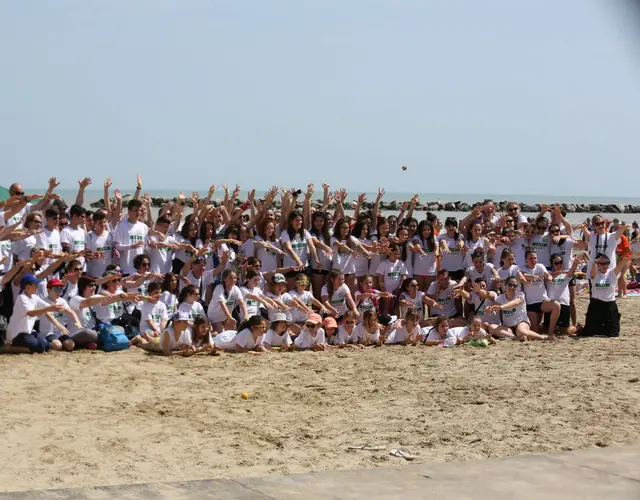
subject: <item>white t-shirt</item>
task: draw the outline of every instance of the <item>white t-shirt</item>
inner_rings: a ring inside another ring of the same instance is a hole
[[[193,256],[193,252],[187,250],[181,249],[177,249],[179,250],[175,250],[174,258],[184,263],[188,262]],[[179,244],[186,244],[191,245],[192,243],[191,241],[185,238],[180,234],[175,234],[174,241]]]
[[[376,332],[372,334],[368,332],[364,324],[361,323],[357,325],[352,333],[350,340],[354,343],[368,345],[374,345],[378,343],[380,339],[380,330],[376,328]]]
[[[113,237],[111,233],[105,230],[101,235],[98,235],[93,231],[87,234],[85,244],[87,249],[93,252],[103,252],[103,256],[100,258],[87,261],[86,266],[86,270],[87,274],[97,278],[103,276],[106,270],[107,266],[111,264],[112,260],[113,242]]]
[[[32,249],[36,247],[36,236],[29,236],[26,238],[17,240],[13,242],[13,252],[17,257],[18,261],[29,259],[31,256]]]
[[[432,329],[424,328],[421,330],[421,334],[426,336],[425,341],[433,342],[434,341],[441,342],[444,347],[454,347],[457,343],[458,337],[464,329],[466,327],[458,327],[456,328],[448,329],[442,338],[436,328],[430,328]]]
[[[94,308],[97,317],[101,322],[110,324],[114,319],[121,317],[124,313],[124,306],[123,302],[118,301],[113,303],[104,305],[100,304],[96,305]]]
[[[404,276],[408,276],[409,273],[404,262],[399,259],[392,263],[388,259],[381,262],[376,270],[376,274],[382,276],[385,289],[388,292],[392,292],[401,285]]]
[[[522,302],[518,305],[512,308],[502,310],[502,323],[504,326],[513,327],[517,326],[521,322],[528,322],[528,317],[526,307],[526,300],[523,292],[517,291],[513,299],[522,298]],[[495,303],[499,305],[503,305],[510,302],[504,293],[496,299]]]
[[[355,274],[355,257],[343,248],[336,245],[338,242],[348,246],[351,242],[351,247],[355,250],[355,246],[353,243],[354,238],[352,236],[350,242],[346,240],[339,240],[335,237],[331,237],[331,247],[333,251],[333,258],[332,267],[340,270],[345,274]]]
[[[81,304],[84,298],[76,294],[69,302],[70,307],[74,310],[81,324],[83,329],[95,330],[96,324],[94,316],[89,307],[81,308]],[[71,334],[77,333],[80,330],[72,322],[67,326]],[[91,297],[99,297],[99,295],[95,295]]]
[[[315,345],[325,345],[326,343],[324,330],[321,328],[317,328],[314,336],[310,330],[303,328],[301,332],[295,340],[294,343],[299,349],[307,349],[311,348]]]
[[[617,246],[620,242],[620,240],[616,240],[615,233],[606,233],[601,235],[594,232],[591,235],[589,245],[589,262],[587,271],[587,275],[590,276],[592,266],[597,254],[600,253],[605,253],[610,260],[610,269],[614,269],[617,264],[617,257],[615,251]]]
[[[253,335],[250,329],[246,328],[238,333],[235,337],[235,343],[246,350],[250,350],[254,349],[262,344],[264,336],[264,334],[260,335],[257,339],[254,339]]]
[[[591,280],[591,297],[606,302],[615,302],[615,296],[616,284],[620,275],[615,273],[615,269],[609,268],[606,273],[602,273],[598,270],[594,279]]]
[[[296,254],[304,266],[307,266],[309,262],[309,254],[307,241],[311,239],[310,233],[306,230],[304,230],[304,236],[302,239],[297,232],[294,236],[293,240],[290,239],[289,233],[285,231],[281,234],[280,239],[283,249],[286,242],[290,242],[294,253]],[[287,254],[283,258],[283,267],[293,267],[298,264]]]
[[[216,264],[216,251],[215,242],[210,242],[206,245],[208,248],[203,256],[206,261],[206,269],[209,270],[216,268],[215,262]],[[205,243],[201,239],[197,239],[196,242],[195,248],[199,250],[205,247]]]
[[[468,326],[465,327],[460,327],[451,329],[455,334],[458,339],[464,339],[471,335],[474,340],[486,339],[490,336],[482,327],[479,331],[472,335]]]
[[[561,246],[550,243],[549,251],[550,255],[557,254],[561,255],[563,259],[563,270],[568,270],[572,265],[573,260],[572,255],[573,248],[575,244],[575,240],[572,238],[567,238]]]
[[[18,295],[14,305],[13,312],[8,325],[6,333],[6,340],[9,345],[17,335],[23,333],[32,333],[34,328],[35,323],[38,318],[37,316],[29,317],[27,313],[33,310],[47,307],[51,304],[47,303],[36,294],[29,296],[22,293]]]
[[[258,246],[254,244],[254,251],[255,255],[261,262],[263,272],[272,272],[279,268],[278,263],[279,254],[271,249]],[[276,248],[281,248],[280,241],[277,240],[268,242]],[[256,236],[254,241],[265,241],[260,236]]]
[[[146,252],[150,261],[150,272],[164,274],[172,271],[172,262],[174,253],[174,249],[168,247],[154,248],[148,246],[150,242],[162,243],[167,244],[171,244],[175,242],[175,239],[171,236],[166,236],[164,241],[162,241],[156,236],[147,236],[147,243]]]
[[[50,321],[46,315],[44,315],[40,318],[39,331],[45,337],[51,334],[59,335],[62,332]],[[73,321],[67,312],[60,311],[54,311],[50,313],[53,318],[58,321],[61,325],[65,326]],[[56,305],[62,305],[68,307],[68,302],[59,297],[55,302]],[[49,305],[55,304],[48,297],[43,300]]]
[[[7,220],[5,220],[4,213],[4,209],[0,214],[0,225],[5,226],[9,226],[17,223],[23,220],[32,210],[33,206],[28,202],[25,206],[14,215]],[[25,333],[24,331],[19,333]],[[21,224],[19,227],[23,226]]]
[[[225,294],[225,289],[224,284],[220,284],[215,287],[211,301],[208,307],[208,317],[211,322],[217,323],[225,321],[227,317],[222,309],[221,304],[224,303],[231,314],[237,305],[238,306],[243,299],[242,293],[239,287],[234,284],[232,288],[229,292]]]
[[[484,277],[487,285],[488,290],[493,288],[494,274],[494,266],[490,263],[486,263],[481,273],[473,265],[468,268],[465,273],[468,279],[471,284],[475,283],[475,280],[480,277]]]
[[[163,302],[159,301],[155,304],[151,304],[150,302],[144,302],[141,308],[140,331],[145,332],[153,329],[148,322],[149,320],[153,321],[157,329],[162,330],[162,322],[168,321],[168,314],[166,306]]]
[[[197,316],[201,315],[204,316],[205,312],[203,307],[200,303],[196,301],[191,304],[185,301],[178,305],[178,311],[185,312],[189,314],[189,319],[192,320]]]
[[[386,343],[391,344],[395,344],[404,342],[418,335],[420,331],[420,327],[416,326],[410,333],[405,326],[397,326],[398,322],[391,332],[389,334],[387,338]]]
[[[287,329],[282,335],[278,335],[273,329],[269,329],[264,336],[262,343],[263,346],[267,345],[273,347],[279,347],[284,346],[288,347],[294,342],[292,342],[290,334]]]
[[[310,308],[312,307],[313,293],[310,291],[305,290],[300,295],[296,290],[292,290],[288,292],[292,298],[297,299],[301,302],[306,306]],[[308,313],[298,308],[291,309],[292,320],[297,323],[300,323],[306,321],[308,317]]]
[[[415,236],[411,243],[414,245],[420,245],[424,252],[424,255],[417,252],[411,252],[413,255],[413,274],[420,276],[435,276],[437,272],[435,253],[434,251],[429,249],[428,243]]]
[[[346,298],[350,294],[350,290],[346,284],[342,284],[339,288],[335,290],[329,300],[331,306],[337,310],[338,316],[343,316],[348,310]],[[321,288],[321,297],[328,297],[329,293],[326,285]]]
[[[540,235],[536,234],[532,236],[530,244],[536,253],[538,259],[538,263],[543,265],[546,267],[550,267],[550,241],[548,233],[545,233],[545,235]]]
[[[250,294],[261,297],[265,295],[259,287],[251,289],[244,286],[240,288],[241,293],[246,305],[248,317],[241,320],[244,320],[259,314],[260,303],[256,300],[250,299],[246,297]]]
[[[42,232],[36,235],[36,244],[37,248],[41,248],[48,250],[57,255],[61,255],[62,249],[59,229],[55,228],[50,231],[44,226]],[[48,258],[45,262],[47,266],[56,259]]]
[[[4,263],[0,263],[0,272],[5,273],[13,266],[13,245],[11,240],[2,240],[0,243],[0,261],[6,257],[7,259]]]
[[[369,265],[370,259],[366,256],[359,252],[351,257],[355,264],[355,276],[359,277],[363,276],[369,272]],[[371,241],[368,239],[359,239],[352,236],[353,239],[359,242],[366,247],[371,245]]]
[[[509,277],[512,276],[517,277],[518,271],[519,271],[519,267],[518,266],[514,264],[507,268],[506,269],[501,267],[497,269],[497,272],[503,282]]]
[[[463,262],[465,268],[472,266],[472,256],[473,252],[477,249],[482,249],[484,252],[484,257],[485,263],[487,260],[487,252],[489,247],[489,243],[487,239],[481,236],[477,241],[469,240],[465,240],[466,252]]]
[[[358,290],[355,293],[355,301],[357,305],[357,309],[361,314],[369,310],[374,310],[376,309],[374,301],[376,299],[369,297],[365,298],[358,302],[358,299],[363,293]],[[373,289],[370,289],[369,293],[378,295],[379,291]]]
[[[493,300],[489,296],[485,299],[483,299],[474,291],[470,292],[471,300],[471,304],[473,305],[474,315],[478,317],[483,321],[487,322],[491,324],[499,324],[499,317],[497,313],[493,312],[487,313],[485,310],[487,307],[493,304]]]
[[[85,249],[85,244],[86,234],[83,228],[79,225],[75,230],[71,226],[67,226],[61,231],[60,236],[61,244],[68,244],[70,253],[80,252]],[[84,265],[85,259],[81,256],[77,259]]]
[[[450,280],[448,287],[443,290],[438,291],[438,280],[431,283],[427,291],[427,295],[434,297],[438,305],[431,308],[430,313],[434,316],[445,316],[450,318],[455,316],[457,312],[453,295],[454,289],[456,285],[456,281]]]
[[[511,245],[506,245],[502,244],[498,246],[497,245],[492,261],[493,264],[496,269],[500,268],[502,266],[500,262],[501,262],[501,258],[503,250],[512,248],[511,247]]]
[[[528,304],[538,304],[548,299],[546,291],[545,281],[546,267],[538,262],[533,270],[527,267],[521,268],[521,272],[526,275],[533,275],[538,277],[539,281],[530,284],[524,283],[523,288],[527,303]]]
[[[424,292],[417,290],[415,298],[411,298],[408,293],[402,293],[400,297],[406,301],[412,304],[411,306],[400,305],[400,318],[405,318],[407,313],[410,311],[416,311],[420,316],[420,321],[424,320],[424,306],[423,302]]]
[[[517,236],[512,240],[511,249],[514,254],[514,259],[517,266],[522,267],[526,266],[526,260],[525,255],[526,249],[529,245],[528,240],[523,237]]]
[[[551,281],[546,283],[548,298],[558,302],[562,305],[570,306],[570,296],[569,285],[570,279],[567,273],[563,273],[551,278],[553,279]]]
[[[169,339],[169,350],[171,351],[178,350],[180,346],[185,345],[191,345],[191,331],[187,328],[182,332],[177,340],[176,340],[173,326],[169,326],[162,332],[159,340],[159,344],[162,348],[164,345],[164,339],[168,337]]]
[[[170,316],[174,313],[177,303],[177,299],[176,295],[168,291],[163,291],[160,297],[160,301],[164,303],[167,309],[168,316]]]
[[[286,292],[281,295],[277,296],[269,291],[266,295],[269,298],[274,299],[280,302],[284,305],[293,309],[295,307],[292,301],[292,297]],[[277,308],[268,308],[268,312],[269,320],[273,322],[273,315],[279,313],[283,313],[288,321],[292,322],[292,310],[281,310]]]
[[[443,240],[447,243],[450,253],[443,252],[443,255],[441,263],[441,269],[444,269],[450,272],[460,270],[464,268],[463,261],[464,259],[460,250],[457,246],[458,242],[464,239],[460,233],[457,239],[453,238],[449,238],[446,233],[441,235],[437,238],[438,244]]]
[[[333,335],[329,335],[325,330],[325,336],[327,344],[336,346],[345,345],[350,342],[353,342],[352,338],[347,334],[344,325],[334,330]]]
[[[127,220],[123,220],[117,226],[114,237],[115,244],[120,254],[120,266],[124,274],[132,274],[136,272],[133,263],[136,256],[143,254],[145,250],[143,245],[137,248],[131,248],[131,245],[146,241],[148,232],[148,227],[143,223],[138,221],[132,224]]]

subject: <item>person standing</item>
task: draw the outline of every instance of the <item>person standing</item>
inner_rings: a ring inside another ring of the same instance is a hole
[[[116,229],[114,238],[116,248],[120,254],[120,266],[124,274],[132,274],[136,272],[134,265],[134,261],[135,257],[144,253],[144,247],[148,232],[148,227],[143,223],[138,220],[142,203],[139,199],[131,199],[127,205],[128,210],[127,219],[120,222]]]

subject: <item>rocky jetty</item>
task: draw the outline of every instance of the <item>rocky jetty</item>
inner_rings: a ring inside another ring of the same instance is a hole
[[[432,201],[418,202],[415,209],[420,211],[443,212],[469,212],[475,207],[491,201],[495,204],[498,211],[504,212],[509,201],[484,200],[471,204],[459,201]],[[608,204],[584,204],[560,203],[561,208],[568,213],[616,213],[625,214],[640,213],[640,205]],[[381,202],[380,207],[382,211],[397,211],[401,209],[402,202],[395,200]],[[171,201],[177,202],[177,198],[170,199],[166,198],[152,197],[151,202],[152,207],[160,208]],[[531,213],[539,212],[541,204],[530,204],[520,203],[521,211]],[[90,204],[91,208],[99,208],[104,207],[104,199]],[[322,205],[322,199],[312,200],[312,206],[319,209]],[[373,208],[374,203],[370,201],[364,201],[364,211]],[[192,207],[192,202],[189,198],[184,201],[187,207]],[[126,195],[122,197],[124,203],[131,199],[131,195]],[[280,208],[280,200],[274,200],[274,208]],[[241,205],[244,200],[235,200],[236,207]],[[352,202],[347,202],[345,208],[352,209]],[[222,200],[218,199],[212,202],[218,206]],[[329,205],[330,210],[335,208],[335,203]],[[299,202],[297,207],[301,208],[303,204]],[[112,205],[116,200],[112,200]]]

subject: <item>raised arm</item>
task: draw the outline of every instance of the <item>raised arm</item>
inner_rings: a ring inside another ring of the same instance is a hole
[[[142,179],[140,174],[137,174],[137,184],[133,199],[139,200],[141,192],[142,188]]]
[[[87,177],[77,182],[79,186],[78,191],[75,202],[76,206],[77,205],[83,206],[84,202],[84,194],[86,189],[92,182],[91,178]]]

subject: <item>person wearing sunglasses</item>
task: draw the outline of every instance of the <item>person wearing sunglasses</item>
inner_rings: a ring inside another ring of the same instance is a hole
[[[506,280],[505,285],[505,293],[498,296],[494,304],[488,306],[484,311],[488,313],[498,313],[501,319],[500,324],[493,324],[489,325],[489,333],[495,338],[500,338],[517,339],[522,341],[529,340],[546,340],[548,336],[539,334],[531,330],[527,310],[527,306],[525,296],[523,292],[518,290],[520,285],[517,278],[513,276],[509,276]]]
[[[587,275],[590,276],[596,256],[601,253],[606,255],[609,259],[612,266],[615,267],[617,259],[616,254],[617,245],[620,243],[622,234],[628,229],[628,225],[620,225],[615,232],[607,232],[605,224],[605,219],[600,215],[595,215],[592,219],[593,232],[589,231],[586,225],[580,225],[575,229],[582,229],[588,248],[590,258],[587,270]]]
[[[437,305],[437,303],[431,299],[423,292],[419,288],[417,278],[406,278],[401,285],[399,297],[399,309],[401,318],[405,317],[408,311],[416,311],[419,315],[419,321],[422,326],[425,321],[425,316],[424,314],[425,306],[429,307],[433,307]]]
[[[70,351],[74,350],[75,344],[67,328],[69,324],[75,325],[76,330],[80,330],[82,325],[76,313],[62,297],[64,286],[63,282],[57,278],[53,278],[47,282],[48,295],[44,300],[47,304],[61,307],[40,319],[39,328],[39,333],[49,344],[51,349],[59,351],[61,350]]]
[[[564,267],[564,261],[563,256],[554,253],[551,257],[552,271],[550,272],[551,278],[546,283],[547,294],[550,300],[557,301],[560,305],[560,314],[556,323],[557,332],[550,331],[550,313],[546,312],[544,315],[544,324],[549,334],[559,333],[565,335],[575,335],[577,331],[577,327],[572,323],[571,312],[571,299],[570,290],[573,282],[575,287],[574,273],[579,265],[586,263],[587,259],[578,256],[572,260],[571,266],[567,271]]]
[[[622,269],[631,261],[628,257],[622,258],[617,264],[615,268],[611,268],[611,261],[607,254],[597,253],[590,274],[590,299],[584,327],[578,335],[583,336],[595,336],[618,337],[620,330],[620,315],[616,301],[616,285]]]
[[[549,222],[545,217],[540,217],[535,220],[534,227],[535,230],[530,239],[529,244],[536,253],[539,263],[549,270],[551,268],[549,247],[550,245],[550,239],[547,231]]]
[[[293,345],[296,350],[309,350],[324,351],[326,347],[325,331],[321,328],[322,324],[322,319],[319,314],[314,313],[309,315],[300,334],[296,338]]]
[[[212,351],[214,355],[221,351],[240,353],[263,353],[269,351],[263,344],[266,328],[266,322],[262,316],[256,315],[243,322],[240,326],[237,332],[234,330],[228,330],[221,332],[213,338],[214,347]]]

